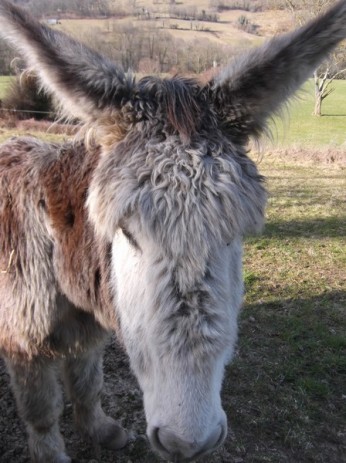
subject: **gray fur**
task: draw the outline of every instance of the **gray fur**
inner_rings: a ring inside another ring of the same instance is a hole
[[[101,410],[100,398],[102,387],[102,349],[109,332],[115,330],[130,358],[132,367],[143,390],[149,441],[165,460],[192,461],[218,447],[226,437],[228,424],[219,397],[225,363],[232,357],[237,336],[237,319],[243,292],[241,260],[243,235],[262,228],[266,196],[263,180],[246,151],[246,141],[265,130],[268,118],[282,106],[346,33],[346,0],[337,3],[328,13],[295,32],[276,39],[230,64],[219,76],[204,86],[196,80],[177,77],[170,79],[147,77],[136,82],[115,64],[72,39],[37,22],[6,0],[0,0],[0,32],[22,52],[29,65],[36,70],[45,88],[59,99],[66,112],[83,120],[85,137],[72,144],[53,145],[28,138],[13,139],[0,146],[0,352],[6,359],[20,413],[27,427],[32,458],[35,463],[70,463],[57,423],[62,405],[57,377],[61,371],[74,408],[75,420],[81,432],[106,447],[116,449],[126,444],[126,432]]]

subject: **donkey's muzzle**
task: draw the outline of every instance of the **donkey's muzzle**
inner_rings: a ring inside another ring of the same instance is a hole
[[[227,433],[227,427],[223,424],[219,424],[213,431],[205,441],[199,442],[196,441],[190,442],[184,440],[165,427],[157,428],[153,428],[148,434],[151,445],[161,456],[167,460],[174,462],[188,462],[197,459],[206,454],[211,452],[221,445],[225,438]]]

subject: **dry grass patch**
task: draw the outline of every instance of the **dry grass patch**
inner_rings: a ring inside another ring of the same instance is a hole
[[[78,126],[77,126],[49,121],[38,121],[34,119],[19,120],[10,113],[5,115],[7,116],[0,119],[0,143],[5,142],[9,137],[33,136],[49,142],[62,142],[68,138],[72,137],[77,132]]]
[[[316,166],[327,168],[346,168],[346,147],[338,146],[332,146],[316,147],[310,148],[296,145],[287,147],[279,148],[273,150],[265,153],[266,162],[272,165],[285,166]]]

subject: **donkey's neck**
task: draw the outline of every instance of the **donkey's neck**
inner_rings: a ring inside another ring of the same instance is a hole
[[[111,244],[96,237],[92,224],[88,221],[88,215],[85,204],[90,181],[99,159],[100,149],[87,150],[83,144],[68,144],[61,147],[59,155],[42,170],[48,216],[54,243],[53,259],[55,272],[61,291],[73,304],[82,309],[93,314],[98,322],[106,329],[116,329],[116,316],[112,302],[112,297],[109,283],[111,258]]]

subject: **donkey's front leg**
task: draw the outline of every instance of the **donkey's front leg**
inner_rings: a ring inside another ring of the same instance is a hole
[[[32,461],[36,463],[70,463],[71,459],[66,455],[64,442],[59,430],[58,421],[62,408],[62,398],[61,391],[56,379],[56,366],[54,362],[50,360],[38,358],[30,361],[17,362],[12,359],[6,361],[11,377],[13,389],[16,399],[19,412],[26,425],[29,437],[29,447]]]
[[[96,348],[76,357],[65,359],[65,380],[68,392],[73,405],[75,420],[79,429],[83,434],[88,436],[96,443],[106,448],[114,450],[122,448],[126,445],[128,438],[127,432],[113,419],[105,414],[101,406],[101,395],[103,384],[102,349]]]

